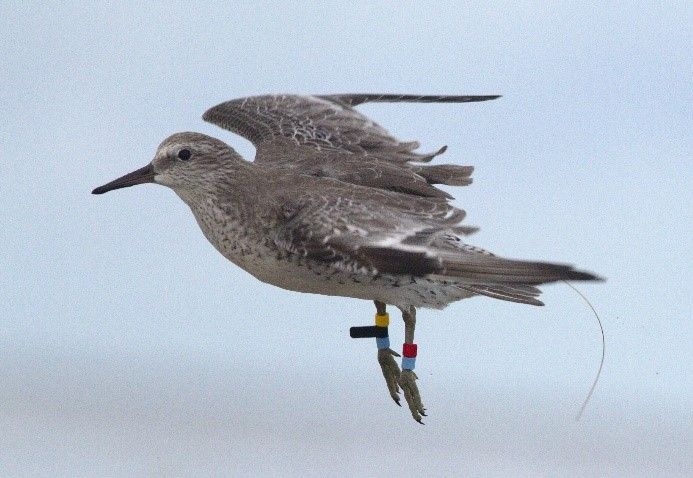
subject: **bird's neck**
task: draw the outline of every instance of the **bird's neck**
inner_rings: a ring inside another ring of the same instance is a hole
[[[225,255],[227,255],[220,247],[221,242],[241,240],[254,232],[258,206],[258,197],[262,194],[259,190],[262,186],[262,178],[258,176],[255,165],[244,161],[240,166],[212,173],[200,184],[195,187],[178,189],[175,191],[191,209],[200,227],[208,240]]]

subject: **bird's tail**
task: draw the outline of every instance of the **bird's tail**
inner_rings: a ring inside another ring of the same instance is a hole
[[[600,281],[604,279],[592,273],[575,269],[572,265],[554,263],[506,259],[495,256],[482,254],[471,257],[441,258],[441,271],[433,275],[459,280],[462,289],[478,294],[504,300],[535,305],[544,305],[537,298],[541,291],[534,286],[561,281]]]

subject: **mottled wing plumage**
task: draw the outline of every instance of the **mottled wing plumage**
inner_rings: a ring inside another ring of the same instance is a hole
[[[324,195],[303,195],[301,199],[286,204],[285,222],[277,230],[275,242],[278,247],[341,270],[373,276],[384,274],[426,277],[452,284],[467,291],[500,299],[536,305],[541,305],[535,285],[562,280],[594,280],[597,276],[576,270],[568,265],[500,258],[485,250],[463,243],[455,229],[464,216],[463,211],[454,208],[441,201],[396,197],[384,193],[365,199],[345,194],[335,195],[329,194],[329,188],[323,188]]]
[[[344,188],[336,181],[324,179],[340,192],[332,194],[329,186],[325,183],[320,193],[307,191],[284,204],[284,222],[277,232],[275,241],[280,248],[306,256],[315,260],[333,263],[338,267],[348,271],[361,270],[375,273],[386,270],[393,273],[395,268],[401,269],[399,273],[411,268],[413,257],[405,261],[387,261],[385,257],[389,250],[396,250],[399,244],[404,251],[408,248],[410,252],[424,252],[414,243],[437,232],[456,227],[466,214],[442,200],[419,198],[414,196],[398,195],[372,189],[366,198],[361,187]],[[430,273],[432,269],[418,270],[418,276]]]
[[[210,109],[202,116],[205,120],[246,137],[257,146],[261,143],[279,138],[287,138],[293,141],[296,146],[310,146],[320,149],[348,151],[354,153],[361,153],[380,145],[398,150],[406,150],[410,145],[402,144],[388,134],[384,129],[353,109],[320,97],[308,96],[282,95],[284,96],[260,96],[228,101]]]
[[[416,163],[425,163],[445,151],[445,146],[435,152],[425,154],[414,152],[419,146],[417,141],[401,142],[379,125],[352,107],[367,102],[469,102],[493,99],[498,96],[452,96],[347,94],[343,95],[309,96],[281,95],[252,97],[227,101],[209,109],[203,116],[205,120],[246,137],[257,147],[255,163],[296,168],[303,173],[331,177],[345,182],[425,197],[451,198],[451,195],[431,185],[438,184],[461,186],[471,183],[472,166],[446,165],[430,166]]]
[[[435,96],[348,94],[319,96],[277,95],[256,96],[228,101],[211,108],[203,114],[203,119],[247,138],[257,146],[262,142],[282,138],[289,138],[298,146],[310,146],[320,149],[346,151],[359,154],[385,157],[389,160],[401,162],[430,160],[436,154],[418,154],[412,152],[419,146],[417,142],[401,142],[389,134],[386,130],[351,107],[366,102],[461,102],[480,101],[497,98],[497,96]]]

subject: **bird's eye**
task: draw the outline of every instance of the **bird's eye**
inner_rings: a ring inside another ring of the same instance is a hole
[[[178,158],[184,161],[190,160],[191,154],[190,150],[186,149],[181,149],[178,153]]]

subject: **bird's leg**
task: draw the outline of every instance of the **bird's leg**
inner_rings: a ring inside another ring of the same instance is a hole
[[[425,412],[416,383],[418,378],[414,372],[417,347],[414,341],[414,336],[416,320],[416,310],[413,306],[406,309],[401,309],[403,320],[405,324],[405,341],[403,347],[402,369],[399,379],[399,385],[403,392],[411,413],[413,417],[417,422],[422,423],[422,416],[426,416]]]
[[[376,341],[378,349],[378,360],[390,394],[395,403],[400,406],[399,388],[398,384],[400,377],[400,370],[394,358],[401,356],[390,348],[389,335],[384,337],[377,337]],[[376,327],[383,327],[387,330],[389,323],[389,316],[386,311],[386,303],[375,300],[376,312],[375,321]]]

